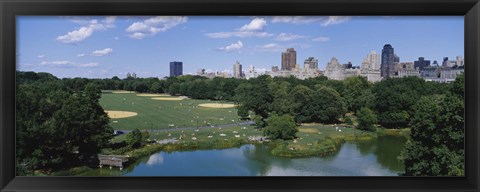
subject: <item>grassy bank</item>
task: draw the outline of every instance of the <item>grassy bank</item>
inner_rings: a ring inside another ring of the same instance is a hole
[[[404,137],[409,138],[410,136],[411,131],[410,128],[396,129],[386,129],[380,128],[382,129],[377,129],[377,133],[380,135],[393,136],[400,136]]]
[[[342,143],[347,142],[357,142],[368,141],[376,138],[378,134],[359,130],[343,125],[337,125],[309,124],[307,125],[302,125],[299,129],[296,139],[289,141],[280,142],[272,149],[272,154],[277,156],[293,158],[298,157],[323,156],[330,155],[338,151]]]
[[[105,149],[102,153],[107,154],[124,155],[128,155],[131,162],[146,156],[162,151],[191,151],[196,150],[219,149],[238,147],[250,143],[256,143],[248,138],[258,137],[262,136],[262,132],[256,129],[252,126],[237,126],[233,127],[225,127],[203,128],[196,130],[175,130],[156,132],[150,132],[150,139],[153,143],[144,146],[138,149],[133,149],[126,147],[113,150],[111,149]],[[126,134],[115,137],[111,142],[121,142],[126,140]],[[168,140],[171,141],[176,139],[176,143],[168,143],[160,144],[156,142]]]
[[[257,130],[252,126],[236,126],[238,127],[210,128],[202,128],[198,130],[181,130],[154,132],[149,136],[152,141],[158,141],[166,139],[179,139],[177,143],[155,144],[149,144],[137,149],[133,149],[126,147],[115,149],[105,149],[102,153],[106,154],[129,155],[129,164],[134,164],[143,158],[162,151],[166,152],[223,149],[240,147],[246,144],[255,144],[260,142],[248,139],[257,136],[262,136],[262,131]],[[316,156],[326,156],[334,154],[338,151],[343,143],[348,142],[366,142],[375,139],[379,136],[397,136],[408,137],[410,129],[398,129],[394,130],[386,129],[379,129],[375,132],[367,132],[347,127],[343,125],[333,125],[309,124],[300,126],[295,140],[285,141],[272,141],[267,143],[272,154],[279,157],[296,158]],[[84,166],[61,171],[50,174],[55,176],[74,175],[81,175],[96,168]],[[125,140],[125,135],[121,135],[114,138],[114,142],[120,142]],[[183,136],[180,141],[179,136]]]
[[[177,130],[151,133],[150,140],[157,141],[177,139],[179,142],[164,144],[151,144],[139,149],[130,150],[128,149],[120,149],[109,153],[112,154],[118,154],[129,155],[132,160],[136,159],[161,151],[179,151],[209,149],[220,149],[236,147],[246,144],[259,143],[249,138],[262,136],[262,131],[257,130],[252,126],[237,126],[235,127],[202,128],[198,130]],[[368,141],[374,139],[380,135],[393,134],[387,131],[383,131],[379,133],[374,133],[358,130],[342,125],[309,124],[300,126],[296,139],[288,141],[275,141],[270,143],[273,155],[284,157],[293,157],[325,156],[337,152],[342,143],[347,142],[357,142]],[[115,137],[114,142],[119,142],[125,140],[125,135]]]

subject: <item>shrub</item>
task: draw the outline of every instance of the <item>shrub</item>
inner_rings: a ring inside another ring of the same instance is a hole
[[[377,121],[376,115],[375,115],[373,111],[367,108],[361,108],[357,113],[358,129],[368,131],[375,131],[375,129],[374,125]]]
[[[285,115],[279,116],[275,114],[268,118],[268,126],[264,129],[264,134],[271,139],[275,139],[290,140],[295,138],[295,135],[298,131],[296,124],[294,120],[294,117],[290,115]]]

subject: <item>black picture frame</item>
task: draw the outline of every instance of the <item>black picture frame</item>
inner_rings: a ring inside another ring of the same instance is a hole
[[[24,0],[0,0],[0,106],[0,188],[2,192],[13,191],[248,191],[398,191],[455,191],[470,192],[479,191],[480,148],[479,143],[479,91],[480,81],[478,77],[480,73],[479,63],[480,45],[480,0],[284,0],[142,0]],[[465,177],[15,177],[15,65],[16,61],[15,34],[15,17],[20,15],[463,15],[465,19],[465,75],[466,79],[465,100],[466,168]]]

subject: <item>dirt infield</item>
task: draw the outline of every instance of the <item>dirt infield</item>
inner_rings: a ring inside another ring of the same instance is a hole
[[[152,97],[158,97],[169,96],[171,95],[165,94],[137,94],[137,96]]]
[[[158,97],[155,97],[150,99],[157,100],[161,100],[170,101],[174,101],[183,100],[184,98],[177,97],[175,98]]]
[[[311,128],[299,128],[299,132],[308,133],[316,133],[319,131],[317,129]]]
[[[122,111],[111,111],[105,110],[105,111],[110,118],[112,119],[125,118],[135,116],[138,114],[136,112]]]
[[[205,103],[197,105],[201,107],[214,108],[232,108],[236,106],[233,104],[228,104],[212,103]]]
[[[112,93],[122,94],[127,93],[136,93],[133,91],[112,91]]]

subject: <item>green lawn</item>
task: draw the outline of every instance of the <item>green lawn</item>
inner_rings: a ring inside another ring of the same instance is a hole
[[[219,139],[221,140],[230,139],[248,139],[249,136],[260,136],[264,133],[255,129],[254,126],[246,126],[224,127],[220,127],[214,128],[202,128],[197,131],[193,130],[178,130],[158,132],[154,132],[150,133],[150,138],[158,140],[175,138],[178,139],[182,136],[182,140],[187,141],[196,141],[194,140],[201,141],[215,140]],[[245,127],[245,129],[242,128]]]
[[[142,130],[145,129],[158,129],[173,128],[168,126],[173,123],[174,127],[193,127],[205,125],[206,122],[215,125],[237,123],[239,119],[236,108],[221,109],[197,107],[200,103],[216,103],[220,101],[197,100],[189,99],[178,101],[152,100],[153,97],[139,96],[134,93],[103,93],[100,102],[101,106],[106,110],[123,111],[129,111],[139,113],[135,116],[126,118],[111,119],[111,126],[117,130],[131,130],[137,128]]]

